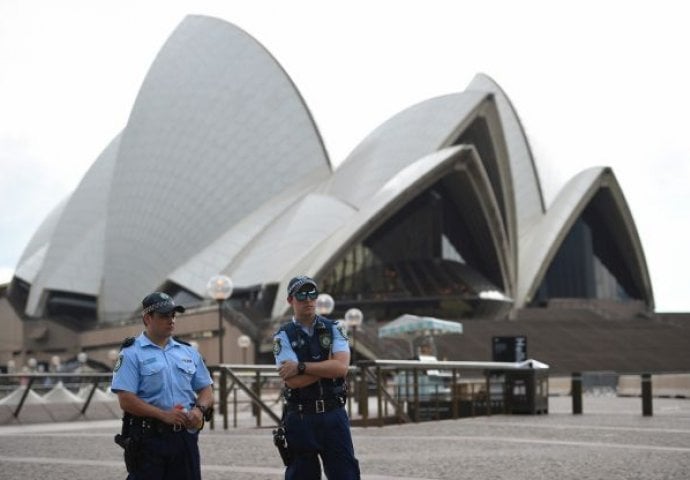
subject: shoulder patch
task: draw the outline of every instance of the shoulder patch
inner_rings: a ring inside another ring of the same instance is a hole
[[[172,338],[179,343],[184,345],[192,347],[191,346],[191,344],[186,341],[183,340],[176,336],[173,336]]]
[[[278,356],[280,353],[282,349],[281,343],[281,339],[276,337],[273,340],[273,352],[274,356]]]
[[[120,347],[120,350],[127,348],[134,344],[135,340],[135,337],[129,337],[125,338]]]
[[[338,323],[336,324],[336,328],[344,338],[344,339],[349,341],[349,337],[348,336],[347,331],[342,324]]]
[[[114,366],[113,372],[117,372],[121,366],[122,364],[123,358],[123,354],[120,354],[118,357],[116,362]]]

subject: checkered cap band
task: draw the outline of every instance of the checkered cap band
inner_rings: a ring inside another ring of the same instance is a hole
[[[160,308],[167,306],[170,310],[174,309],[174,302],[167,300],[159,302],[158,302],[147,307],[143,309],[142,313],[147,314],[153,311],[157,311]]]
[[[156,311],[162,313],[167,313],[173,311],[182,313],[186,309],[182,306],[176,305],[172,297],[166,293],[162,292],[153,292],[145,297],[142,301],[142,312],[144,315]]]
[[[298,291],[305,285],[312,285],[317,289],[317,284],[312,278],[305,275],[301,275],[291,279],[288,285],[288,296],[292,296]]]

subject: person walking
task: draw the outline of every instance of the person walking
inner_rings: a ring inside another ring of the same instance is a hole
[[[347,336],[342,326],[333,321],[315,314],[315,302],[319,292],[316,282],[308,276],[300,275],[290,280],[287,289],[287,300],[294,312],[293,320],[281,326],[273,338],[273,350],[279,374],[284,381],[284,426],[290,460],[285,472],[285,480],[317,480],[321,478],[320,458],[328,480],[360,480],[359,462],[355,457],[348,416],[344,407],[346,402],[346,377],[350,361],[350,351]]]
[[[153,292],[142,300],[142,317],[145,330],[135,338],[127,338],[123,344],[114,368],[111,390],[117,394],[120,406],[124,413],[122,434],[116,436],[116,442],[125,449],[125,461],[129,474],[127,480],[201,480],[200,457],[198,445],[198,432],[203,426],[205,418],[210,419],[213,402],[213,382],[199,352],[189,344],[173,337],[177,313],[184,313],[185,307],[176,304],[170,296],[162,292]]]

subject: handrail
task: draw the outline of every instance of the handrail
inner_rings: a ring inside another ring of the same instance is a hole
[[[447,413],[453,418],[459,418],[460,399],[455,387],[458,382],[459,372],[476,372],[484,385],[485,397],[479,398],[472,394],[471,405],[471,412],[474,416],[476,404],[489,416],[497,408],[504,412],[508,409],[506,385],[501,384],[501,398],[492,396],[492,377],[496,375],[504,375],[509,373],[533,375],[539,372],[543,375],[548,373],[548,365],[532,359],[520,362],[453,361],[397,360],[376,359],[359,361],[355,364],[360,371],[361,391],[367,388],[367,378],[374,378],[377,392],[377,417],[375,423],[380,426],[385,424],[384,411],[390,403],[395,408],[395,418],[402,422],[420,421],[420,413],[427,401],[422,398],[427,395],[420,392],[421,383],[420,372],[429,370],[446,371],[441,377],[449,376],[452,380],[449,394],[450,398],[442,401],[438,398],[438,388],[433,400],[436,411],[435,416],[439,417],[439,408],[441,403],[446,404],[449,409]],[[404,397],[393,396],[386,390],[381,375],[385,372],[411,372],[411,385],[406,382]],[[370,423],[365,396],[359,399],[362,416],[362,423],[366,428]],[[411,411],[405,412],[404,408],[406,403]],[[411,387],[411,392],[407,391]]]
[[[528,360],[521,362],[490,362],[468,361],[430,361],[408,360],[380,360],[365,360],[356,362],[358,366],[363,366],[398,367],[408,369],[447,369],[470,370],[526,370],[526,371],[545,368],[549,366],[541,367],[541,363],[534,360]]]
[[[515,362],[433,361],[402,360],[362,360],[349,367],[348,385],[356,387],[348,397],[347,408],[352,421],[364,426],[381,425],[391,421],[406,422],[420,422],[420,416],[438,418],[439,412],[452,418],[463,416],[511,411],[511,402],[515,402],[512,392],[524,389],[520,384],[515,391],[511,378],[546,381],[539,394],[549,396],[548,369],[537,361]],[[282,399],[278,394],[283,383],[274,364],[223,364],[209,366],[219,395],[217,419],[223,418],[224,428],[228,428],[228,392],[234,392],[234,426],[237,427],[237,391],[243,391],[249,399],[239,401],[251,403],[257,426],[261,426],[261,413],[265,412],[273,422],[280,423],[277,403]],[[19,417],[29,398],[30,390],[40,391],[50,389],[38,379],[73,379],[66,385],[71,389],[82,387],[84,401],[79,403],[82,417],[88,411],[99,385],[112,381],[112,372],[71,372],[49,373],[24,372],[20,373],[0,373],[0,387],[8,391],[13,390],[17,398],[11,403],[15,420]],[[643,414],[652,415],[652,382],[657,383],[656,374],[615,374],[643,378],[637,381],[637,393],[630,393],[629,387],[623,395],[637,395],[643,398]],[[576,373],[571,382],[570,395],[573,399],[573,414],[582,413],[583,374]],[[433,387],[426,379],[441,376],[445,390]],[[369,399],[377,402],[370,406],[378,411],[369,418]],[[358,402],[359,418],[351,413],[354,402]],[[684,379],[683,388],[690,393],[689,381]],[[267,380],[273,394],[267,395]],[[548,404],[542,408],[541,412],[548,412]],[[389,383],[391,378],[399,379],[397,383]],[[426,371],[439,371],[438,375]]]
[[[20,383],[24,380],[28,380],[27,385],[21,385],[24,389],[22,396],[13,413],[13,417],[17,419],[21,411],[28,396],[30,390],[36,380],[42,378],[69,378],[82,380],[85,379],[93,379],[93,386],[80,411],[81,415],[85,414],[90,404],[96,389],[102,379],[111,379],[113,374],[110,372],[86,372],[80,373],[76,372],[44,373],[27,372],[25,373],[14,374],[4,373],[0,374],[0,381],[3,379],[17,379]]]
[[[7,378],[15,378],[17,379],[28,378],[99,378],[112,377],[112,372],[81,372],[83,373],[75,372],[71,373],[67,372],[55,372],[57,373],[49,372],[41,373],[29,372],[24,373],[0,373],[0,379]]]
[[[236,385],[249,396],[253,404],[265,412],[278,424],[281,420],[264,401],[260,397],[260,390],[257,385],[257,393],[241,379],[242,373],[250,373],[254,374],[258,385],[262,376],[275,377],[279,377],[274,365],[228,364],[222,364],[220,365],[213,365],[208,367],[212,375],[216,372],[220,375],[219,384],[219,412],[223,418],[223,426],[226,431],[228,427],[227,397],[228,393],[226,376],[229,375],[233,381],[231,388]],[[260,417],[257,411],[257,426],[260,426]],[[236,425],[236,412],[235,415],[235,427]],[[215,424],[211,423],[211,429]]]

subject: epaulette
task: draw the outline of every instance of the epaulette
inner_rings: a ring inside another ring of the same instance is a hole
[[[179,343],[186,345],[191,347],[192,345],[188,342],[183,340],[176,336],[173,336],[172,338]]]
[[[287,333],[290,326],[294,324],[294,322],[290,321],[288,322],[286,322],[279,326],[279,328],[273,333],[273,337],[274,336],[278,334],[282,331],[284,331]]]
[[[135,337],[126,337],[122,343],[120,347],[120,350],[127,348],[134,344],[135,340]]]

